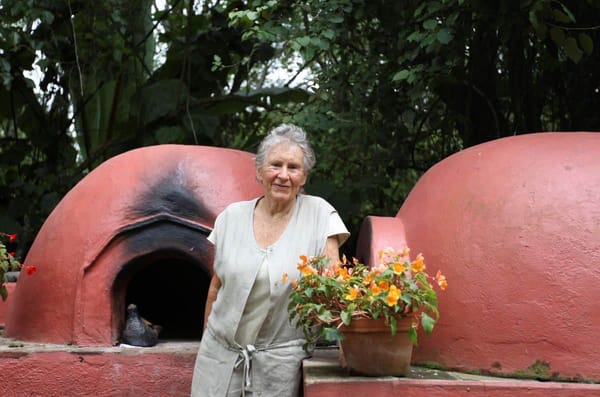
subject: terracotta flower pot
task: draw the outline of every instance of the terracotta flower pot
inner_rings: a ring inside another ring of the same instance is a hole
[[[342,353],[340,358],[348,369],[361,375],[374,376],[405,376],[409,369],[412,355],[413,345],[407,335],[412,323],[412,318],[398,318],[396,335],[392,336],[390,326],[386,324],[384,318],[375,319],[357,318],[352,320],[350,326],[342,326],[340,330],[344,333],[345,339],[341,341],[341,347]]]

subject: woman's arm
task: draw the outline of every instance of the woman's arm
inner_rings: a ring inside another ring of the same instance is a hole
[[[330,266],[340,261],[339,254],[339,243],[337,235],[329,236],[326,242],[326,245],[324,249],[323,255],[330,258]]]
[[[204,316],[204,330],[206,330],[209,315],[212,309],[212,305],[216,299],[218,292],[221,286],[221,281],[215,273],[212,278],[209,287],[206,300]]]

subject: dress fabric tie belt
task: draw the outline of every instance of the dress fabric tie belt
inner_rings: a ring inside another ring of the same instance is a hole
[[[206,330],[218,341],[229,350],[238,353],[238,358],[234,366],[235,370],[236,369],[243,365],[243,378],[242,397],[244,397],[246,391],[253,392],[252,387],[252,378],[251,374],[252,364],[252,360],[254,353],[258,352],[305,345],[306,341],[302,339],[298,339],[264,346],[257,346],[250,344],[244,347],[236,343],[232,345],[228,343],[218,336],[209,328]]]

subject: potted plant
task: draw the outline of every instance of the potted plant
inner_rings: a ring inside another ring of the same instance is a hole
[[[330,264],[328,259],[320,256],[309,258],[301,256],[298,265],[301,275],[300,279],[292,281],[293,287],[288,308],[291,321],[302,329],[309,346],[319,339],[332,342],[340,341],[343,357],[349,369],[367,375],[404,375],[408,369],[412,352],[412,346],[418,344],[418,327],[422,328],[426,335],[430,334],[439,318],[438,302],[436,288],[444,290],[448,284],[445,277],[439,270],[433,278],[427,273],[424,257],[420,254],[411,261],[408,248],[398,251],[388,248],[378,253],[379,263],[369,267],[355,259],[348,261],[345,256],[340,263]],[[384,344],[378,353],[376,344],[377,339]],[[400,359],[400,351],[409,356]],[[353,345],[354,339],[358,339],[358,346]],[[367,358],[367,354],[380,354]],[[354,363],[353,358],[357,358],[359,363]]]

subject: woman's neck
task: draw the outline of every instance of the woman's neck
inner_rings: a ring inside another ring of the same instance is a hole
[[[278,202],[271,200],[266,196],[263,196],[259,201],[257,205],[260,211],[264,214],[272,219],[276,219],[287,218],[292,212],[297,199],[295,197],[293,200],[284,202]]]

